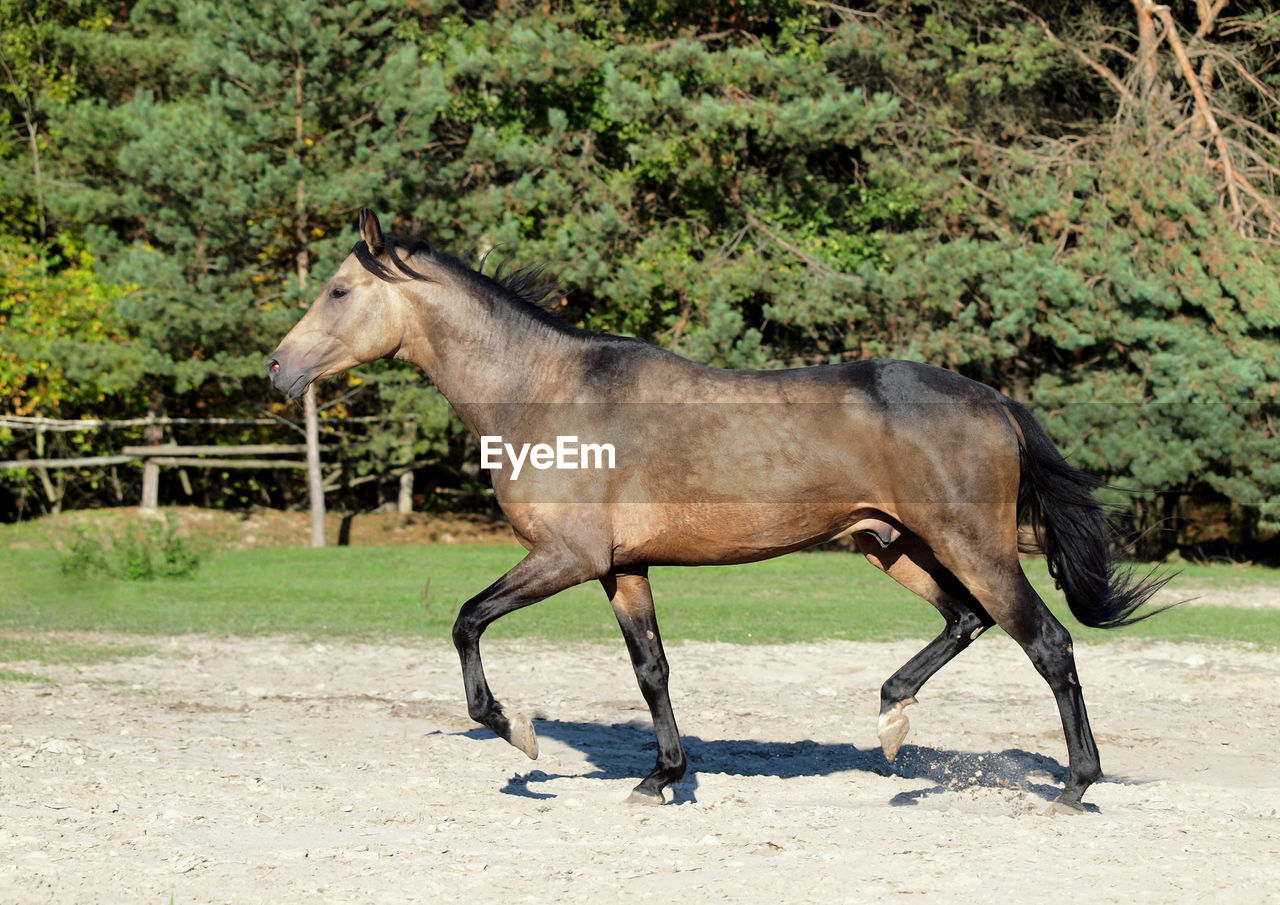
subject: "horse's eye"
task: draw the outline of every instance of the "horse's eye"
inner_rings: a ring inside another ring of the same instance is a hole
[[[333,287],[330,292],[330,298],[337,299],[343,298],[347,293],[347,289],[340,287]]]

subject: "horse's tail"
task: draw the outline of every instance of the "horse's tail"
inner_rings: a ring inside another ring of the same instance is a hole
[[[1051,576],[1064,593],[1072,613],[1083,625],[1099,628],[1112,628],[1134,623],[1162,611],[1157,609],[1134,615],[1170,578],[1151,575],[1137,580],[1130,569],[1119,562],[1113,543],[1115,531],[1103,506],[1094,497],[1092,491],[1105,485],[1100,479],[1069,464],[1029,409],[1009,399],[1005,407],[1020,429],[1021,480],[1017,507],[1020,521],[1025,514],[1039,537]]]

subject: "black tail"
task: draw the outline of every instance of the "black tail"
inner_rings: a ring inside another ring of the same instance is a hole
[[[1070,466],[1036,418],[1023,406],[1010,400],[1005,405],[1021,430],[1021,483],[1018,500],[1019,518],[1027,516],[1041,541],[1050,574],[1064,593],[1072,613],[1083,625],[1099,628],[1113,628],[1138,622],[1163,610],[1158,608],[1134,615],[1172,576],[1149,575],[1137,580],[1129,567],[1119,563],[1114,545],[1115,531],[1103,506],[1094,498],[1092,491],[1105,485],[1098,477]]]

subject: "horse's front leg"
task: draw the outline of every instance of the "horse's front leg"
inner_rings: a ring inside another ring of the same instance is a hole
[[[502,577],[463,605],[453,627],[452,637],[460,658],[469,715],[530,757],[536,759],[538,752],[537,740],[530,718],[520,713],[507,714],[491,692],[485,674],[479,648],[479,639],[489,624],[506,614],[538,602],[553,594],[593,577],[592,570],[582,561],[566,552],[544,553],[535,549]]]
[[[625,639],[641,691],[650,709],[658,746],[658,757],[654,769],[632,792],[627,801],[635,803],[660,804],[664,802],[663,791],[668,785],[683,778],[686,767],[686,757],[673,714],[668,691],[669,669],[658,628],[652,595],[646,571],[632,573],[613,573],[601,579]]]

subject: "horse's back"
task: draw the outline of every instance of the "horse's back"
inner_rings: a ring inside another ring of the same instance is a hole
[[[728,402],[861,404],[878,407],[903,406],[978,405],[998,403],[1002,396],[990,387],[943,368],[913,361],[896,359],[871,359],[797,368],[760,370],[724,369],[701,364],[638,339],[603,334],[590,336],[577,355],[577,398],[633,402],[687,403]]]

